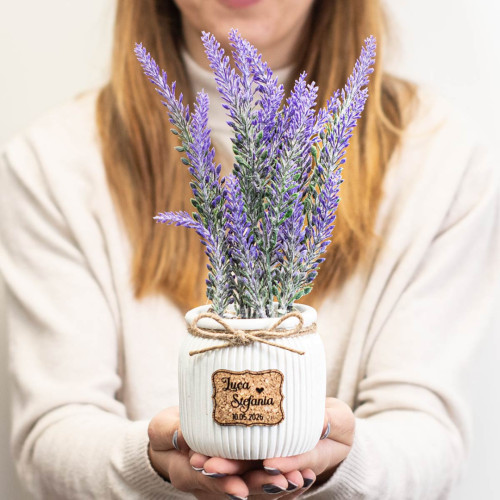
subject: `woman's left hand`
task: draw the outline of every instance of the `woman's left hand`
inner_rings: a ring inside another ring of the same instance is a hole
[[[252,497],[256,499],[282,498],[287,500],[291,500],[300,496],[316,482],[323,482],[329,479],[337,467],[349,454],[354,438],[355,418],[350,408],[346,403],[334,398],[327,398],[326,402],[325,421],[322,437],[314,449],[306,453],[292,457],[267,459],[263,461],[262,468],[258,462],[239,461],[217,458],[210,458],[195,453],[191,457],[191,464],[195,467],[204,469],[205,473],[214,474],[240,475],[246,483]]]

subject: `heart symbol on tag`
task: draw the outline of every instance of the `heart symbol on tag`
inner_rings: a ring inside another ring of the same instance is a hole
[[[256,388],[256,390],[260,395],[264,390],[264,388],[262,387],[260,388]]]

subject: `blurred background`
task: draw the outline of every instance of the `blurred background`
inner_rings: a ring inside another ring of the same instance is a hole
[[[114,7],[114,0],[88,0],[82,3],[71,0],[18,0],[14,2],[0,2],[0,45],[3,49],[0,89],[0,145],[35,118],[52,107],[62,103],[85,89],[98,86],[106,80],[110,54]],[[389,12],[392,29],[390,55],[387,62],[392,71],[414,81],[430,86],[468,117],[470,125],[479,132],[484,141],[494,146],[500,136],[500,96],[497,90],[500,78],[500,39],[496,34],[500,16],[500,3],[492,0],[385,0]],[[474,443],[460,483],[452,495],[452,500],[489,499],[498,498],[498,459],[496,454],[500,447],[497,417],[500,411],[500,391],[496,386],[500,378],[500,323],[497,318],[483,342],[473,356],[471,365],[463,380],[464,390],[471,407],[475,426]],[[23,500],[29,498],[19,487],[8,453],[7,361],[6,342],[2,320],[2,290],[0,282],[0,499]],[[497,302],[500,310],[500,297],[484,297]]]

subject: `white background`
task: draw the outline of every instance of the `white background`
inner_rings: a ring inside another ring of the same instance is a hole
[[[0,2],[0,45],[2,49],[0,88],[0,144],[24,127],[36,116],[87,88],[97,86],[105,80],[110,56],[113,0],[88,0],[84,2],[65,0],[18,0]],[[470,123],[481,127],[482,134],[494,144],[500,136],[500,98],[497,90],[500,79],[500,39],[495,35],[500,18],[500,4],[494,0],[386,0],[392,15],[393,33],[390,66],[397,73],[418,82],[429,84],[470,117]],[[500,411],[500,392],[498,388],[500,359],[499,323],[497,322],[472,359],[471,368],[464,381],[464,388],[472,407],[475,423],[475,440],[463,479],[452,496],[452,500],[487,499],[498,498],[498,451],[500,447],[500,435],[496,421]],[[0,499],[19,500],[26,498],[19,490],[7,453],[8,441],[6,423],[9,417],[6,399],[6,349],[0,314]],[[490,297],[500,305],[500,297]]]

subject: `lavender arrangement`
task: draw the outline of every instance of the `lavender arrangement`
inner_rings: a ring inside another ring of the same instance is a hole
[[[165,74],[141,44],[136,44],[135,53],[145,72],[162,98],[180,145],[175,149],[184,155],[181,160],[191,173],[192,203],[195,210],[192,214],[183,211],[161,213],[154,218],[159,222],[192,228],[200,237],[208,259],[207,295],[215,313],[224,316],[230,303],[238,317],[251,318],[280,316],[292,310],[294,302],[310,292],[332,235],[346,149],[368,96],[367,86],[375,56],[376,44],[374,37],[367,38],[347,84],[327,101],[326,107],[315,111],[318,87],[307,83],[305,72],[301,74],[288,98],[257,50],[234,29],[229,34],[234,66],[213,35],[203,32],[202,41],[234,134],[232,139],[235,161],[232,174],[221,178],[221,165],[215,165],[208,124],[209,99],[204,91],[198,92],[192,114],[181,93],[177,98],[175,82],[169,85]]]

